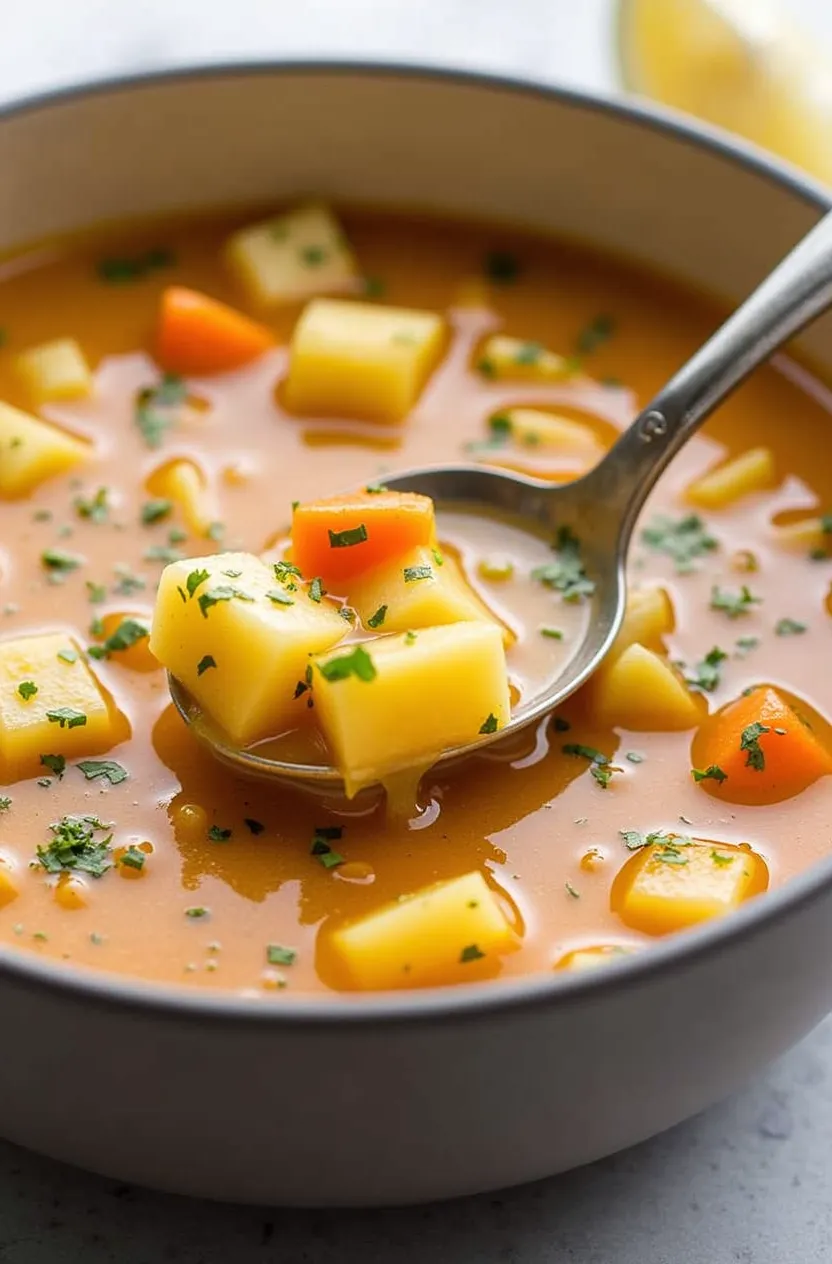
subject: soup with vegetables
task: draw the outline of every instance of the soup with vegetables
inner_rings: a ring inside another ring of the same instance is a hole
[[[507,522],[446,513],[425,498],[386,490],[386,473],[435,462],[475,461],[562,481],[589,470],[655,390],[719,321],[710,304],[623,263],[509,229],[311,203],[262,214],[149,224],[39,246],[0,267],[0,495],[4,525],[0,565],[0,937],[7,948],[149,979],[262,995],[438,986],[534,972],[594,969],[736,907],[820,858],[832,846],[832,696],[824,672],[832,642],[832,460],[827,460],[832,395],[809,371],[784,355],[755,375],[676,459],[652,497],[633,541],[626,623],[594,679],[535,730],[485,745],[465,763],[430,768],[443,749],[491,737],[561,670],[584,633],[594,584],[574,535],[540,541]],[[213,760],[172,705],[165,667],[229,743],[277,758],[337,766],[346,795],[323,802],[238,775]]]

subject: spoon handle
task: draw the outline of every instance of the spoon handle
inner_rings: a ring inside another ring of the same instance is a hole
[[[609,510],[620,517],[624,543],[628,538],[638,513],[653,485],[679,448],[738,384],[793,335],[832,304],[832,213],[828,214],[808,233],[731,316],[652,399],[589,477],[600,481],[597,493]]]

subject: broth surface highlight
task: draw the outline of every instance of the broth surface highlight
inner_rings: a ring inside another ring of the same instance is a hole
[[[291,504],[359,486],[389,470],[465,458],[508,462],[530,472],[569,475],[583,467],[576,454],[496,441],[487,419],[519,406],[546,408],[589,423],[604,447],[720,320],[710,303],[620,262],[506,229],[349,209],[339,216],[366,276],[384,285],[377,301],[437,311],[450,320],[450,345],[409,418],[397,425],[292,416],[281,405],[288,342],[301,305],[255,314],[275,331],[280,345],[243,370],[188,381],[188,403],[152,450],[135,419],[135,394],[160,380],[151,350],[160,292],[175,281],[247,310],[222,261],[222,242],[251,215],[152,226],[63,244],[8,262],[1,271],[0,399],[35,413],[14,366],[15,354],[56,337],[76,337],[95,370],[95,392],[88,401],[45,405],[38,414],[95,444],[94,456],[75,473],[44,482],[30,497],[3,502],[0,638],[58,630],[95,644],[94,622],[125,614],[149,621],[164,557],[238,549],[261,553],[286,538]],[[691,732],[634,732],[598,727],[587,690],[516,749],[492,752],[457,770],[424,778],[424,814],[409,825],[355,807],[337,818],[308,802],[233,778],[200,750],[170,705],[164,673],[112,658],[91,665],[131,725],[130,739],[106,753],[130,772],[118,786],[84,778],[68,759],[65,773],[12,781],[0,820],[0,847],[20,891],[0,912],[0,937],[13,948],[149,979],[263,992],[339,987],[328,944],[329,930],[436,881],[480,870],[523,935],[517,952],[472,963],[470,979],[547,970],[584,947],[640,949],[652,938],[626,925],[611,906],[614,879],[631,857],[620,831],[664,831],[729,845],[751,843],[774,886],[830,850],[832,777],[780,802],[738,805],[691,779]],[[644,524],[661,512],[677,520],[692,512],[682,495],[692,480],[724,458],[764,445],[776,454],[776,485],[718,511],[697,510],[718,545],[692,573],[678,573],[671,558],[634,540],[630,578],[640,585],[661,584],[673,602],[675,628],[668,638],[669,659],[692,670],[714,646],[725,651],[718,685],[706,695],[711,712],[761,682],[779,685],[823,716],[832,710],[829,681],[831,561],[784,549],[772,525],[777,515],[819,514],[832,507],[831,395],[810,373],[783,356],[753,377],[673,463],[645,511]],[[516,556],[510,535],[499,546],[491,522],[472,532],[454,519],[442,528],[484,598],[523,632],[517,661],[530,681],[545,678],[548,655],[559,648],[539,633],[544,623],[577,635],[580,614],[540,587],[516,611],[504,582],[483,577],[479,563],[500,553]],[[143,868],[118,865],[98,879],[81,874],[59,881],[31,863],[54,822],[68,814],[91,814],[112,825],[114,849],[142,848]],[[204,471],[219,525],[206,538],[186,533],[180,515],[143,524],[148,477],[174,457],[189,457]],[[496,380],[476,368],[481,340],[497,331],[582,359],[583,376],[537,385]],[[101,279],[99,262],[161,246],[166,253],[157,269],[117,284]],[[317,827],[342,824],[342,863],[329,869],[309,849]],[[713,585],[735,592],[746,582],[756,600],[735,619],[711,605]],[[615,768],[606,788],[565,744],[600,750]],[[82,558],[73,570],[48,570],[41,557],[50,548]],[[107,521],[78,510],[107,487]],[[515,276],[494,267],[494,250],[519,264]],[[288,965],[268,945],[296,951]]]

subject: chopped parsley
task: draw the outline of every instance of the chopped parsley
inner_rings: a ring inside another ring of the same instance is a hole
[[[581,899],[580,893],[568,880],[563,884],[568,895],[575,899]]]
[[[734,619],[750,612],[753,606],[760,604],[762,598],[754,596],[746,585],[742,585],[741,589],[737,592],[722,589],[715,584],[711,590],[710,605],[711,609],[724,612],[730,619]]]
[[[231,828],[223,828],[214,824],[209,829],[207,835],[209,841],[217,843],[227,841],[232,837],[232,832]]]
[[[8,796],[0,796],[0,812],[8,811],[12,805],[12,799]]]
[[[63,755],[47,754],[42,754],[40,757],[40,764],[45,767],[56,777],[60,780],[63,777],[66,766],[66,760]]]
[[[539,629],[540,635],[547,638],[562,641],[564,638],[563,630],[553,627],[544,626]]]
[[[331,847],[331,842],[340,839],[343,833],[342,826],[315,827],[314,834],[309,854],[316,857],[323,866],[328,869],[336,867],[345,862],[345,858]]]
[[[645,846],[651,846],[658,843],[664,843],[671,840],[671,836],[664,831],[659,830],[645,833],[633,829],[618,831],[628,850],[637,850]]]
[[[377,672],[369,653],[359,644],[354,647],[352,651],[338,656],[318,665],[318,670],[325,679],[330,682],[343,680],[355,675],[360,681],[369,682],[376,678]]]
[[[691,514],[677,520],[664,516],[657,516],[642,532],[641,541],[649,547],[672,558],[675,563],[677,573],[688,573],[694,569],[694,559],[719,548],[717,539],[710,534],[699,515]]]
[[[131,843],[121,855],[119,859],[119,864],[138,871],[143,869],[146,859],[146,855],[142,850]]]
[[[634,764],[639,764],[643,762],[645,757],[640,753],[634,750],[626,752],[625,758],[630,762]]]
[[[567,755],[585,758],[594,764],[603,765],[610,763],[609,757],[595,748],[589,746],[576,743],[567,743],[562,746],[562,752]]]
[[[807,625],[788,617],[778,620],[774,628],[776,636],[788,636],[804,634],[807,630]]]
[[[566,524],[559,528],[553,547],[558,561],[531,570],[532,578],[560,592],[565,601],[576,602],[595,592],[595,584],[587,576],[581,556],[581,546],[580,541]]]
[[[156,386],[143,388],[136,396],[134,412],[134,419],[148,448],[155,449],[159,448],[167,431],[172,424],[171,409],[184,403],[187,398],[187,388],[185,382],[178,374],[165,373]]]
[[[760,638],[753,636],[745,636],[737,639],[735,643],[736,652],[739,657],[745,657],[746,654],[760,645]]]
[[[210,577],[210,572],[206,569],[197,569],[189,573],[186,579],[186,589],[189,597],[193,598],[199,587],[207,581]]]
[[[295,578],[302,578],[301,572],[298,567],[285,561],[281,561],[273,564],[273,568],[275,577],[280,583],[287,584]]]
[[[284,606],[292,606],[296,603],[294,599],[281,589],[271,589],[266,592],[266,598],[274,604]]]
[[[297,950],[277,944],[267,944],[266,951],[267,960],[270,965],[283,966],[291,966],[297,960]]]
[[[265,828],[264,824],[255,818],[244,818],[244,823],[252,835],[257,836],[264,832]]]
[[[492,713],[489,714],[481,726],[478,733],[487,735],[495,733],[498,727],[498,722],[497,717]]]
[[[178,549],[172,546],[156,545],[152,545],[146,551],[143,556],[144,560],[161,562],[165,565],[175,562],[183,560],[185,555]]]
[[[34,866],[39,865],[51,874],[74,870],[84,872],[97,879],[114,866],[110,848],[112,837],[109,827],[93,816],[66,816],[49,826],[53,836],[46,846],[38,846]],[[96,834],[104,834],[104,838],[97,838]]]
[[[200,919],[209,915],[210,911],[206,906],[191,906],[185,909],[185,916],[192,919]]]
[[[366,524],[362,523],[356,527],[339,531],[328,530],[329,545],[332,549],[352,547],[364,542],[369,538]]]
[[[430,565],[417,565],[404,568],[403,572],[404,580],[407,583],[418,581],[431,578],[434,573]]]
[[[127,650],[140,641],[149,636],[149,630],[145,625],[134,619],[128,618],[121,621],[116,629],[105,640],[100,646],[90,646],[87,652],[90,656],[98,660],[107,658],[113,653]]]
[[[726,652],[715,646],[706,655],[694,668],[694,675],[685,677],[686,683],[691,687],[707,692],[711,692],[716,689],[720,682],[721,674],[721,664],[729,657]]]
[[[476,943],[473,943],[464,947],[461,951],[459,959],[459,963],[469,963],[476,960],[484,958],[486,954],[482,951]]]
[[[514,254],[504,250],[494,250],[487,253],[484,262],[484,269],[487,279],[496,285],[510,285],[517,281],[521,272],[521,267],[517,258]]]
[[[17,691],[19,695],[24,701],[28,701],[38,693],[38,686],[32,681],[22,681],[17,687]]]
[[[122,765],[115,761],[109,760],[83,760],[78,762],[76,766],[83,774],[87,780],[104,779],[112,785],[117,785],[128,779],[128,772]]]
[[[66,575],[79,568],[83,563],[84,559],[80,556],[68,553],[52,548],[48,548],[41,553],[41,562],[44,568],[54,575]]]
[[[309,245],[301,248],[300,253],[301,258],[304,264],[308,266],[315,267],[320,265],[326,260],[328,252],[322,247],[318,245]]]
[[[368,627],[375,630],[383,625],[389,608],[386,604],[379,607],[372,616],[368,619],[367,623]]]
[[[717,765],[712,764],[703,770],[695,768],[691,769],[693,780],[697,783],[708,780],[713,780],[720,784],[727,779],[727,775],[722,768]]]
[[[689,864],[689,857],[684,854],[684,848],[690,845],[689,841],[674,837],[656,848],[651,859],[667,865],[682,866]]]
[[[733,863],[736,857],[733,855],[722,853],[713,848],[710,853],[710,858],[713,864],[718,867],[723,868]]]
[[[65,728],[69,729],[86,726],[88,718],[84,712],[70,707],[60,707],[46,712],[46,717],[48,721],[58,724],[61,729]]]
[[[317,604],[321,602],[326,590],[324,589],[322,581],[320,577],[315,577],[310,582],[308,589],[308,595],[310,599]]]
[[[203,617],[207,618],[208,610],[217,604],[235,599],[250,602],[254,600],[250,595],[233,585],[218,585],[198,595],[198,605]]]
[[[758,722],[754,722],[741,731],[740,750],[747,752],[746,766],[758,771],[763,771],[765,767],[765,755],[759,743],[759,738],[770,731],[770,727]]]
[[[142,279],[158,269],[172,266],[175,262],[175,257],[169,249],[162,247],[155,247],[137,256],[127,257],[107,257],[97,263],[96,270],[99,279],[108,284],[117,285],[133,283]]]
[[[217,667],[216,661],[212,655],[204,655],[197,665],[197,677],[201,676],[208,669]]]
[[[92,497],[87,499],[81,496],[77,496],[74,501],[74,506],[79,516],[95,524],[101,524],[106,522],[109,516],[108,489],[101,486]]]
[[[141,509],[141,522],[145,525],[152,525],[164,520],[169,516],[173,509],[173,503],[170,499],[157,498],[144,503]]]
[[[604,314],[599,314],[592,318],[584,329],[580,332],[576,341],[576,350],[581,355],[591,354],[614,334],[615,324],[611,316]]]

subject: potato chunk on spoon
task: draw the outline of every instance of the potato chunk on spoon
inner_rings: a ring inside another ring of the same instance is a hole
[[[517,707],[504,727],[479,735],[476,741],[441,750],[434,763],[454,761],[530,726],[555,709],[595,671],[608,652],[623,620],[626,598],[625,561],[635,522],[648,494],[672,458],[727,395],[780,346],[832,303],[832,214],[809,233],[649,403],[601,461],[588,474],[571,483],[559,485],[479,466],[442,466],[384,477],[388,489],[415,492],[431,497],[439,508],[463,509],[525,525],[536,536],[568,530],[580,538],[591,606],[584,636],[549,686]],[[329,797],[342,797],[345,785],[339,769],[325,764],[291,763],[238,746],[209,722],[181,684],[170,678],[171,697],[185,720],[218,759],[245,773]]]

